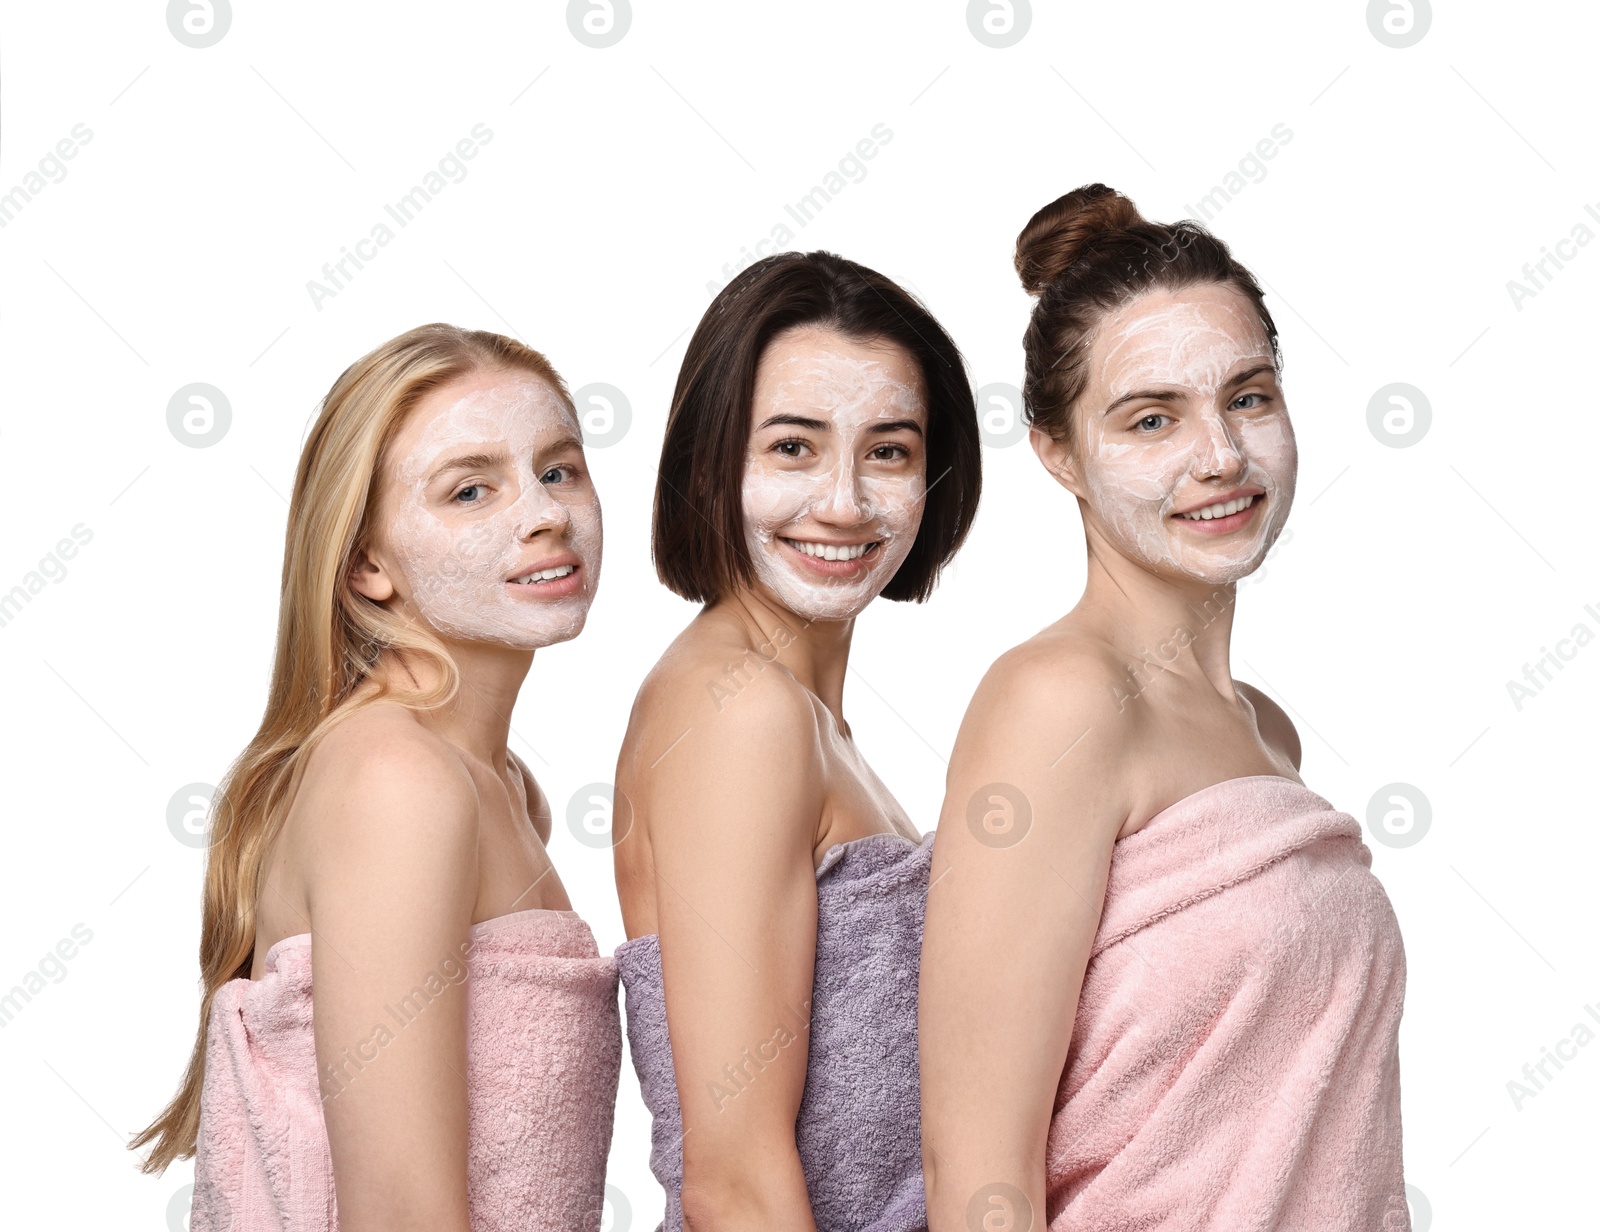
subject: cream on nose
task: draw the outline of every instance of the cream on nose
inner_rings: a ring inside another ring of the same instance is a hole
[[[1200,444],[1196,452],[1195,469],[1213,474],[1224,475],[1236,470],[1243,464],[1244,456],[1226,419],[1222,415],[1205,417]]]
[[[549,527],[563,527],[571,520],[567,508],[550,492],[546,486],[535,479],[530,483],[525,483],[522,492],[510,511],[515,520],[516,532],[519,538],[525,538],[537,531]]]
[[[830,475],[826,494],[817,507],[817,511],[839,519],[859,520],[866,508],[850,458],[842,458]]]

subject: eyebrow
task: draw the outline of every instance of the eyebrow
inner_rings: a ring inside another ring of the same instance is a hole
[[[451,471],[477,470],[509,465],[511,460],[507,452],[502,449],[455,456],[447,459],[438,465],[424,480],[424,484],[430,484]],[[559,436],[538,448],[537,454],[548,454],[570,449],[582,450],[582,439],[569,430],[562,429]]]
[[[423,482],[431,483],[450,471],[461,470],[486,469],[508,463],[509,459],[504,450],[454,456],[447,459],[432,470]]]
[[[779,413],[769,417],[758,425],[757,432],[773,426],[786,425],[818,432],[828,432],[832,425],[827,421],[786,413]],[[869,430],[874,433],[887,433],[897,431],[910,431],[923,436],[923,428],[913,420],[895,420],[871,423]]]
[[[1169,403],[1177,401],[1184,396],[1184,390],[1162,389],[1132,391],[1118,398],[1108,405],[1102,415],[1108,415],[1122,405],[1129,402],[1145,400]],[[1239,387],[1263,373],[1276,372],[1275,367],[1269,363],[1263,363],[1248,369],[1224,382],[1218,389],[1228,390]]]

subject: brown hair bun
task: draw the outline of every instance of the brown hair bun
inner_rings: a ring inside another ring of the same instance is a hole
[[[1089,241],[1099,233],[1126,230],[1145,221],[1131,200],[1102,183],[1092,183],[1073,190],[1037,211],[1022,230],[1016,243],[1015,266],[1026,292],[1036,297],[1079,259]]]

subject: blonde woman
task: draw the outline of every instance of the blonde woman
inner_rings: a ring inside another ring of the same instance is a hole
[[[510,716],[537,649],[573,638],[583,627],[601,567],[601,515],[566,385],[541,354],[499,335],[434,324],[409,331],[364,356],[334,383],[302,453],[289,512],[276,657],[263,724],[218,791],[206,878],[201,955],[204,995],[196,1047],[176,1099],[131,1145],[153,1144],[145,1171],[194,1155],[196,1181],[191,1230],[273,1228],[449,1232],[598,1228],[620,1060],[615,968],[573,910],[547,854],[551,809],[527,768],[507,747]]]

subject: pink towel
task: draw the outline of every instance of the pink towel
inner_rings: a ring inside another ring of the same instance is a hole
[[[588,926],[573,911],[527,910],[474,924],[464,969],[468,985],[469,1200],[471,1225],[476,1231],[567,1232],[599,1229],[621,1054],[616,960],[600,956]],[[190,1232],[319,1232],[338,1228],[332,1170],[317,1074],[312,1023],[310,934],[283,939],[268,952],[261,980],[235,979],[222,987],[213,1001],[196,1157]],[[382,1027],[398,1035],[407,1019],[462,975],[463,966],[448,959],[404,1001],[388,1007]],[[361,1080],[360,1067],[377,1060],[385,1040],[375,1031],[374,1042],[355,1041],[338,1079],[325,1085],[331,1092]]]
[[[1115,847],[1106,895],[1047,1141],[1047,1210],[1049,1230],[1374,1230],[1394,1227],[1395,1211],[1405,1212],[1397,1043],[1406,969],[1397,923],[1354,819],[1304,787],[1283,778],[1255,776],[1215,784],[1176,803]]]

